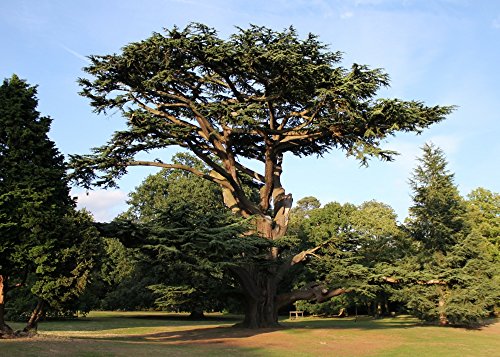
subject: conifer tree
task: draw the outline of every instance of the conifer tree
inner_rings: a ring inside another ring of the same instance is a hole
[[[467,198],[467,217],[471,227],[477,229],[481,235],[488,239],[495,247],[497,251],[500,250],[500,194],[491,191],[480,187],[468,194]],[[496,256],[500,259],[500,255]]]
[[[407,225],[411,232],[412,236],[425,250],[443,253],[447,251],[463,237],[466,228],[464,218],[466,208],[457,188],[454,183],[454,175],[447,170],[447,163],[442,150],[431,144],[426,144],[423,148],[423,156],[418,159],[419,163],[409,183],[413,192],[413,204],[409,210],[410,215]]]
[[[414,201],[407,224],[408,231],[415,245],[412,257],[408,257],[400,266],[403,271],[405,286],[397,294],[417,316],[429,321],[438,321],[442,326],[449,323],[471,325],[479,323],[489,312],[500,293],[494,278],[498,273],[498,267],[488,247],[490,243],[475,230],[471,230],[466,218],[466,205],[453,181],[454,175],[448,171],[443,151],[431,144],[426,144],[423,148],[423,155],[410,181],[414,196]]]
[[[6,79],[0,87],[0,334],[13,332],[5,322],[5,304],[8,297],[15,296],[15,289],[29,285],[31,292],[39,299],[27,326],[28,330],[34,328],[47,305],[55,306],[64,303],[83,290],[92,262],[92,255],[96,246],[91,242],[95,237],[95,232],[86,214],[74,212],[74,203],[69,194],[63,158],[47,135],[50,128],[51,118],[41,116],[37,109],[36,87],[30,86],[14,74],[10,79]]]
[[[92,77],[81,79],[82,95],[88,97],[97,112],[120,111],[127,119],[127,129],[116,133],[107,145],[95,149],[92,155],[73,155],[74,177],[85,186],[98,185],[113,186],[130,166],[148,166],[185,170],[218,184],[221,188],[226,206],[239,216],[253,219],[254,231],[270,245],[275,245],[286,235],[293,196],[287,192],[281,181],[286,154],[300,156],[322,155],[333,150],[340,150],[366,164],[370,156],[392,161],[395,152],[383,149],[380,144],[388,137],[400,132],[420,132],[431,125],[444,119],[454,108],[447,106],[426,106],[422,102],[377,98],[379,89],[389,84],[389,76],[381,70],[354,63],[349,69],[340,66],[341,53],[331,51],[311,33],[301,40],[293,26],[280,32],[265,27],[251,26],[247,29],[240,28],[227,39],[220,38],[215,30],[201,24],[191,24],[184,29],[174,28],[163,33],[155,33],[144,41],[128,44],[120,54],[90,57],[91,64],[84,70]],[[233,270],[246,294],[247,307],[244,324],[251,328],[277,326],[278,301],[292,302],[305,291],[290,292],[278,297],[278,286],[288,270],[298,263],[305,262],[311,251],[302,251],[292,256],[277,249],[270,249],[268,255],[269,265],[241,267]],[[141,160],[136,157],[141,152],[168,147],[179,146],[194,154],[210,168],[210,172],[202,172],[191,166],[174,164],[160,160]],[[244,176],[252,178],[253,186],[259,189],[259,199],[255,203],[245,192]],[[314,295],[314,288],[306,293]],[[329,296],[327,291],[321,298]]]

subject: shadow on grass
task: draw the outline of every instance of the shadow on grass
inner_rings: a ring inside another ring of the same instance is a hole
[[[282,324],[289,328],[322,329],[365,329],[370,330],[393,329],[410,328],[420,326],[423,324],[417,319],[409,316],[391,318],[375,319],[371,317],[364,316],[357,318],[344,318],[340,319],[330,318],[321,319],[317,318],[307,318],[290,321],[292,320],[283,321]]]
[[[328,319],[322,320],[306,318],[302,320],[290,321],[281,321],[281,327],[275,328],[249,329],[230,326],[214,326],[212,327],[202,326],[203,321],[198,321],[192,328],[178,329],[174,331],[170,331],[155,333],[143,333],[107,336],[74,336],[73,338],[86,340],[142,342],[159,343],[184,344],[195,343],[222,343],[226,340],[231,339],[239,339],[281,331],[288,333],[300,332],[304,329],[344,330],[348,329],[369,330],[392,329],[403,329],[415,327],[421,325],[415,318],[400,318],[375,320],[366,318],[355,321],[352,319]],[[235,316],[221,320],[225,322],[235,321]],[[170,319],[162,318],[161,321],[173,321]],[[220,318],[214,318],[213,320],[220,322]],[[187,326],[191,326],[184,324],[176,327]]]
[[[410,316],[400,316],[392,318],[374,319],[365,315],[356,319],[351,317],[339,319],[335,318],[318,318],[308,317],[296,320],[280,319],[281,327],[264,329],[245,329],[231,326],[242,320],[242,316],[232,315],[224,315],[208,316],[204,319],[192,320],[188,315],[144,314],[139,313],[117,316],[99,316],[84,318],[68,321],[41,323],[40,331],[72,331],[86,333],[99,332],[105,335],[108,330],[112,336],[73,336],[74,338],[99,339],[105,338],[122,340],[131,338],[138,339],[151,339],[160,338],[173,341],[204,340],[234,338],[248,337],[276,331],[283,331],[290,333],[304,329],[349,330],[372,330],[405,329],[419,327],[436,327],[436,325],[424,324],[419,320]],[[140,329],[155,328],[158,327],[176,331],[156,333],[141,332]],[[110,331],[118,329],[122,330],[118,332]],[[489,324],[497,322],[492,320]]]
[[[102,331],[131,328],[132,329],[154,327],[173,327],[192,326],[221,325],[234,324],[242,319],[240,317],[232,315],[226,316],[210,316],[200,319],[193,319],[186,315],[182,315],[174,314],[170,315],[162,314],[144,314],[138,313],[136,314],[129,314],[118,316],[99,316],[85,317],[74,319],[51,321],[44,321],[39,324],[39,331],[70,331],[87,332]]]
[[[104,336],[100,337],[92,336],[79,336],[71,337],[77,339],[107,341],[119,341],[161,343],[170,343],[174,344],[185,343],[223,343],[224,340],[245,338],[283,330],[286,328],[273,328],[253,329],[239,328],[231,326],[225,326],[203,327],[200,326],[189,329],[155,333],[135,334],[129,334],[121,336]]]
[[[229,323],[232,322],[239,321],[243,318],[240,316],[232,315],[212,316],[208,315],[202,318],[193,318],[188,315],[167,315],[163,314],[153,315],[144,315],[139,314],[135,315],[128,315],[119,318],[147,319],[155,320],[176,321],[186,321],[196,323],[201,323],[213,321],[218,322],[225,322]]]

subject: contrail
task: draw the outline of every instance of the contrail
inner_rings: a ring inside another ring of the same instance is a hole
[[[88,63],[90,63],[90,61],[88,58],[81,54],[69,48],[61,43],[59,43],[59,46],[63,48],[64,50],[78,58]]]

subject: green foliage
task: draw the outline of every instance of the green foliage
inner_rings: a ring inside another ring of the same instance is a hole
[[[215,218],[229,214],[222,201],[222,192],[218,185],[181,170],[164,169],[158,173],[147,177],[135,191],[131,193],[128,201],[129,209],[121,217],[125,219],[143,223],[152,222],[158,219],[166,209],[173,207],[186,208],[186,213],[201,219],[210,217]],[[184,164],[202,171],[206,170],[201,161],[188,154],[176,154],[172,161],[177,164]]]
[[[240,28],[226,40],[219,38],[215,30],[200,24],[192,24],[181,30],[175,27],[162,33],[155,33],[145,40],[129,44],[118,55],[90,56],[91,65],[84,69],[93,79],[81,78],[82,95],[90,99],[96,112],[106,112],[118,109],[127,119],[128,129],[116,133],[108,145],[93,150],[95,155],[73,156],[74,177],[87,186],[95,180],[97,184],[115,185],[114,179],[126,173],[127,165],[139,152],[175,145],[188,149],[214,170],[218,165],[212,156],[224,161],[227,155],[265,162],[265,147],[271,144],[276,158],[288,151],[297,156],[321,155],[335,148],[340,149],[364,162],[373,155],[390,161],[396,152],[380,148],[380,142],[397,132],[420,132],[430,125],[443,119],[454,108],[450,107],[427,107],[420,102],[375,98],[378,90],[389,84],[389,76],[380,69],[371,69],[367,66],[355,64],[349,69],[338,66],[342,53],[330,51],[313,33],[301,40],[293,27],[280,32],[263,27],[251,26],[247,29]],[[99,178],[97,170],[103,170],[105,174]],[[219,144],[222,141],[228,146],[224,150]],[[231,171],[226,166],[217,170]],[[206,130],[213,130],[209,138]],[[238,175],[246,171],[238,168]]]
[[[468,221],[472,228],[473,229],[477,229],[481,235],[488,239],[498,249],[500,249],[500,194],[492,192],[483,188],[477,188],[468,195],[467,208],[468,213],[467,215]]]
[[[154,297],[151,291],[147,287],[155,282],[155,269],[147,260],[143,261],[141,254],[134,249],[126,248],[117,238],[103,238],[103,242],[104,248],[99,258],[100,262],[99,270],[95,272],[95,276],[90,285],[78,302],[80,311],[97,310],[123,310],[127,311],[142,310],[146,310],[154,308]],[[98,225],[101,229],[103,225]]]
[[[0,233],[2,240],[0,251],[0,269],[2,274],[9,276],[16,272],[22,272],[44,246],[50,246],[51,231],[57,227],[59,219],[73,203],[70,198],[65,178],[65,169],[62,156],[47,137],[51,121],[49,117],[40,117],[37,111],[36,88],[31,87],[14,75],[10,80],[5,80],[0,88],[0,183]]]
[[[116,248],[109,249],[111,261],[105,275],[111,281],[118,281],[103,298],[103,307],[127,309],[135,299],[122,298],[118,295],[129,296],[128,290],[146,289],[141,294],[145,301],[151,301],[154,295],[156,308],[166,309],[170,311],[194,311],[199,312],[223,309],[228,290],[234,289],[232,279],[225,274],[226,267],[245,260],[245,255],[251,259],[259,256],[259,246],[267,248],[268,244],[250,235],[242,239],[241,234],[248,229],[247,222],[236,219],[222,203],[222,193],[218,186],[192,174],[177,170],[163,170],[156,174],[148,176],[135,192],[130,193],[129,208],[118,220],[100,228],[109,236],[118,237],[128,248],[114,246],[123,244],[112,239],[107,242]],[[178,154],[174,157],[173,162],[193,165],[200,170],[206,170],[201,162],[192,156],[185,154]],[[119,263],[124,267],[118,268]]]
[[[304,286],[310,281],[318,281],[329,287],[342,287],[350,291],[348,296],[337,297],[332,300],[317,304],[304,302],[296,303],[303,309],[314,314],[337,315],[341,307],[353,307],[357,304],[374,303],[380,300],[385,300],[390,289],[380,284],[378,265],[383,264],[391,264],[402,255],[401,251],[407,244],[404,234],[396,222],[396,216],[393,210],[385,204],[374,201],[368,201],[359,206],[349,204],[329,203],[321,208],[310,208],[310,205],[299,204],[294,208],[290,233],[299,236],[304,243],[306,248],[321,246],[316,256],[309,261],[303,273],[296,278],[295,285]],[[317,202],[308,197],[307,202]]]
[[[423,147],[424,153],[411,181],[411,185],[414,191],[414,204],[410,209],[411,216],[407,223],[409,233],[414,242],[413,257],[408,257],[400,262],[399,269],[401,280],[407,282],[404,287],[395,291],[395,298],[405,302],[412,312],[425,320],[457,324],[474,325],[490,314],[494,305],[500,297],[498,286],[499,263],[493,258],[493,245],[482,233],[480,227],[487,221],[488,213],[480,213],[479,193],[486,193],[477,190],[475,204],[469,202],[469,210],[467,214],[465,201],[461,198],[453,181],[453,175],[448,172],[443,152],[430,144]]]
[[[24,286],[24,292],[20,290],[18,306],[25,306],[24,301],[30,300],[26,293],[27,289],[38,298],[46,302],[55,310],[65,310],[72,301],[83,292],[94,264],[99,244],[96,238],[98,232],[94,229],[90,216],[84,212],[75,212],[74,203],[69,194],[63,158],[47,135],[50,128],[51,118],[41,117],[37,109],[36,87],[32,87],[14,75],[0,86],[0,233],[2,240],[0,247],[0,273],[8,283],[4,286],[5,292],[13,289],[8,297],[16,300],[15,285]]]
[[[350,305],[350,302],[346,296],[342,296],[336,297],[324,302],[320,303],[312,303],[304,300],[296,302],[296,306],[297,310],[301,310],[306,312],[312,315],[319,316],[333,316],[338,315],[340,311]]]
[[[420,243],[425,250],[446,252],[450,246],[457,243],[466,232],[466,228],[464,220],[465,205],[453,181],[454,176],[446,169],[447,163],[442,150],[431,145],[427,144],[423,147],[423,155],[410,181],[410,185],[414,193],[413,198],[414,202],[409,211],[410,215],[407,225],[413,238]]]

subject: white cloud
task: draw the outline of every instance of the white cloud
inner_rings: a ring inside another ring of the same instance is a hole
[[[340,16],[341,19],[346,19],[350,18],[354,16],[354,13],[350,11],[347,11],[340,14]]]
[[[76,197],[77,201],[77,207],[80,209],[84,208],[92,213],[96,221],[104,222],[109,221],[125,210],[126,206],[127,193],[120,190],[97,190],[93,191],[72,191],[72,195]]]

